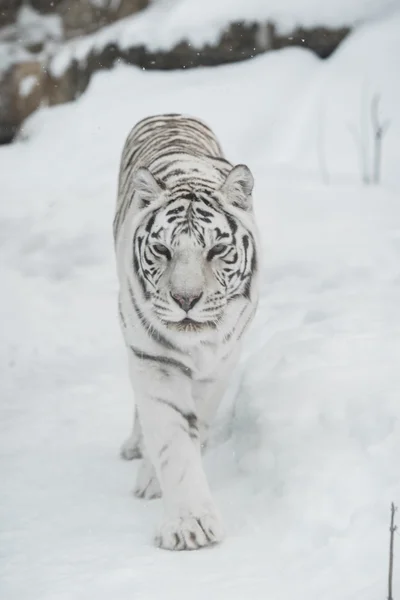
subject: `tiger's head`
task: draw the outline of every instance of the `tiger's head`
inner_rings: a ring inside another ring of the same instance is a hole
[[[143,314],[152,314],[167,328],[176,332],[204,332],[216,329],[223,320],[228,305],[236,299],[251,299],[253,278],[257,269],[257,255],[252,205],[253,176],[246,165],[237,165],[228,174],[223,183],[219,182],[214,189],[187,184],[177,193],[155,178],[147,168],[141,168],[136,172],[134,181],[136,218],[133,233],[133,274],[141,292],[140,306],[135,308]]]

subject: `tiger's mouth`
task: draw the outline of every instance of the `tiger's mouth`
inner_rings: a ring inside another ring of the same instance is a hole
[[[173,329],[176,331],[193,332],[193,333],[206,330],[204,329],[216,329],[217,325],[214,321],[208,321],[202,322],[196,321],[188,317],[186,317],[179,322],[164,321],[168,328]]]

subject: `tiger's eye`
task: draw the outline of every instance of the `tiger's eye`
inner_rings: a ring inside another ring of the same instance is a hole
[[[171,259],[171,254],[168,248],[162,244],[153,244],[152,248],[156,253],[164,256],[169,260]]]
[[[216,244],[216,245],[212,247],[209,251],[207,255],[207,260],[211,261],[213,257],[223,254],[227,249],[229,247],[225,244]]]

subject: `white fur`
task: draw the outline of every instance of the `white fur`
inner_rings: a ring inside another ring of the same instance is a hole
[[[123,445],[121,451],[123,457],[129,459],[144,456],[135,487],[135,495],[146,498],[157,497],[162,494],[164,507],[164,517],[155,537],[156,544],[161,548],[178,550],[198,548],[221,541],[225,533],[219,512],[213,500],[202,465],[201,450],[206,441],[208,428],[217,409],[240,353],[240,336],[234,335],[226,342],[227,333],[236,325],[238,334],[245,329],[254,314],[257,302],[257,274],[252,284],[251,301],[242,297],[227,304],[222,327],[195,333],[163,329],[159,322],[154,324],[179,350],[164,348],[152,337],[145,332],[132,305],[130,288],[140,298],[140,285],[132,270],[132,242],[135,230],[146,212],[163,203],[163,194],[148,208],[142,208],[140,214],[134,201],[117,235],[116,248],[117,267],[120,284],[120,311],[123,315],[122,330],[128,350],[129,372],[134,393],[137,413],[132,433]],[[200,270],[196,268],[196,256],[189,247],[185,247],[186,267],[181,265],[174,276],[186,279],[194,289],[199,283]],[[187,367],[190,378],[181,368],[165,368],[155,361],[142,359],[133,352],[131,347],[139,349],[143,356],[163,356],[166,361],[175,361]],[[246,212],[232,206],[229,213],[241,219],[257,238],[251,210]],[[182,415],[196,414],[199,431],[198,439],[189,435]],[[141,171],[139,186],[141,191],[153,186],[153,180]],[[146,319],[155,321],[155,317],[147,311]],[[176,320],[183,318],[177,305]],[[212,285],[207,278],[200,285]],[[239,174],[247,176],[242,166]]]

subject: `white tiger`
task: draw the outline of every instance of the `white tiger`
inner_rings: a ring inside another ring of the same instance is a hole
[[[122,447],[122,456],[128,459],[143,456],[134,493],[143,498],[163,497],[165,516],[156,536],[156,545],[173,550],[193,549],[219,542],[224,536],[222,521],[211,495],[202,464],[201,451],[206,441],[208,429],[238,359],[242,336],[254,316],[258,299],[258,238],[252,207],[253,176],[246,165],[233,166],[225,159],[214,133],[198,119],[176,114],[149,117],[139,122],[130,133],[124,147],[121,161],[117,207],[114,222],[114,234],[119,282],[119,315],[124,338],[128,350],[129,368],[136,406],[133,432]]]

